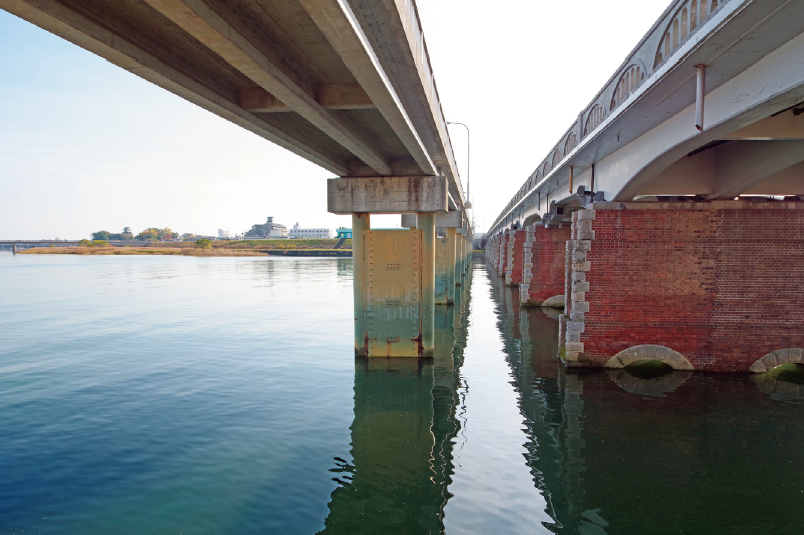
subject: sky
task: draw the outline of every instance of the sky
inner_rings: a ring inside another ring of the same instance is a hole
[[[120,233],[125,225],[137,232],[149,227],[169,227],[176,232],[215,235],[219,228],[240,234],[270,216],[289,227],[298,222],[302,228],[351,226],[351,217],[326,213],[326,180],[331,173],[160,88],[4,11],[0,11],[0,239],[81,239],[100,229]],[[468,0],[418,0],[418,8],[446,120],[466,123],[471,130],[470,186],[477,232],[486,228],[669,4],[664,0],[578,0],[570,2],[535,0],[501,0],[493,3]],[[463,181],[467,175],[466,130],[451,125],[450,134]],[[372,227],[398,227],[399,216],[374,216]]]

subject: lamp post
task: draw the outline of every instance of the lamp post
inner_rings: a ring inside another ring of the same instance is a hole
[[[470,131],[467,125],[463,123],[457,122],[446,121],[446,125],[454,124],[463,126],[467,131],[467,189],[466,191],[467,201],[465,204],[465,208],[470,209],[472,208],[472,204],[469,200],[470,198],[469,193],[470,195]]]

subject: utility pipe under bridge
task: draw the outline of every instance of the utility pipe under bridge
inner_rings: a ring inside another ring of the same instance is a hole
[[[487,259],[507,284],[519,285],[522,304],[563,307],[559,351],[567,366],[604,366],[616,368],[647,360],[659,360],[676,369],[765,372],[781,365],[801,365],[804,341],[804,249],[804,23],[804,3],[786,0],[678,0],[671,4],[499,214],[488,232]]]
[[[294,0],[267,3],[243,0],[0,0],[0,7],[323,167],[339,177],[328,181],[328,210],[338,214],[353,214],[355,281],[355,352],[364,356],[425,356],[432,353],[436,270],[436,224],[448,229],[450,267],[441,262],[439,269],[465,272],[471,252],[472,229],[415,2],[414,1]],[[395,231],[371,231],[370,214],[419,214],[417,229]]]

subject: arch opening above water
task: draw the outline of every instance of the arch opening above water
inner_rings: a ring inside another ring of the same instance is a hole
[[[693,365],[683,356],[679,353],[665,346],[645,344],[647,345],[641,345],[633,346],[618,353],[612,357],[605,365],[606,368],[623,368],[627,366],[645,361],[658,361],[668,365],[674,370],[694,370]]]
[[[784,348],[772,352],[765,355],[752,364],[748,371],[755,373],[766,373],[780,366],[788,364],[796,364],[804,366],[804,349],[800,348]]]

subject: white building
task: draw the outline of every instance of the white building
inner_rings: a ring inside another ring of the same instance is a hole
[[[228,230],[224,230],[219,228],[218,231],[218,238],[223,239],[227,239],[230,237],[230,233]]]
[[[245,234],[245,239],[263,239],[286,238],[288,237],[288,229],[283,225],[273,222],[273,217],[268,217],[266,223],[261,225],[259,224],[252,226],[252,229]]]
[[[289,232],[289,238],[294,239],[318,238],[331,239],[331,230],[327,228],[323,228],[305,229],[299,228],[299,223],[297,222]]]

